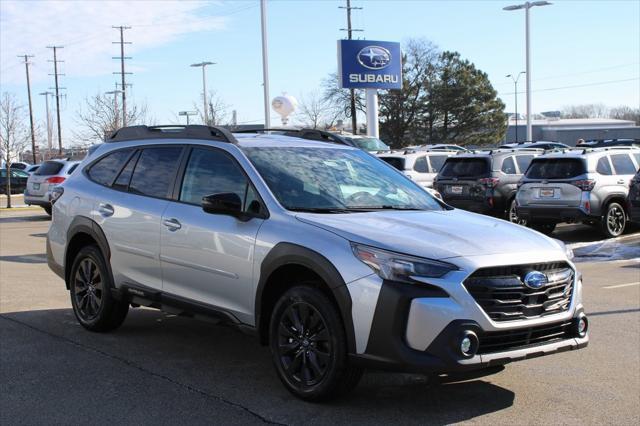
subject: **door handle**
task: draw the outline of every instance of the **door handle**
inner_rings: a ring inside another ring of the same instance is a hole
[[[98,212],[104,217],[109,217],[113,215],[114,213],[114,209],[112,205],[105,203],[100,203],[98,207]]]
[[[619,179],[617,183],[620,184],[624,184],[625,181],[621,179],[620,181]]]
[[[169,218],[171,219],[164,219],[163,221],[163,225],[167,227],[170,231],[175,231],[181,229],[181,224],[178,220],[174,218]]]

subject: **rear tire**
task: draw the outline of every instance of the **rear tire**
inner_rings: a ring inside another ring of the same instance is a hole
[[[516,198],[512,199],[506,212],[506,219],[512,223],[518,224],[524,226],[528,225],[526,220],[519,217],[517,213],[517,204],[515,199]]]
[[[614,238],[623,234],[626,227],[626,213],[622,205],[616,202],[610,202],[607,206],[601,222],[601,228],[606,238]]]
[[[556,226],[556,224],[542,223],[532,223],[528,225],[533,229],[537,231],[546,235],[550,235],[555,230]]]
[[[110,272],[102,254],[98,247],[94,245],[89,245],[82,248],[75,258],[69,276],[69,283],[71,300],[75,316],[81,325],[90,331],[103,332],[114,330],[122,324],[128,312],[129,306],[127,302],[115,300],[111,292],[113,285]]]
[[[51,216],[52,216],[52,206],[43,206],[43,208],[48,215]]]
[[[317,401],[338,397],[348,392],[356,386],[362,376],[363,370],[349,364],[347,354],[347,344],[345,331],[338,311],[332,301],[320,290],[307,286],[296,286],[287,291],[278,301],[271,316],[269,339],[273,362],[280,380],[291,393],[304,400]]]

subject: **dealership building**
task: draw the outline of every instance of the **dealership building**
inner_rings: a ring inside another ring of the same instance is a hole
[[[640,128],[633,121],[625,120],[600,118],[574,119],[547,118],[532,120],[532,140],[537,141],[543,140],[561,142],[574,147],[578,139],[590,140],[595,139],[640,139]],[[516,129],[515,120],[511,117],[503,142],[516,142]],[[519,119],[517,129],[517,141],[526,141],[526,120]]]

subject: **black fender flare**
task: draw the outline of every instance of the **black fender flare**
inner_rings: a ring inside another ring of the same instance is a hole
[[[613,194],[608,194],[604,200],[601,204],[601,217],[602,215],[603,217],[606,212],[606,207],[613,199],[617,199],[621,200],[620,204],[625,212],[627,211],[626,206],[624,201],[627,197],[627,195],[623,193],[611,193]]]
[[[79,234],[87,234],[96,241],[108,265],[110,264],[110,247],[106,237],[100,226],[93,220],[85,216],[78,216],[74,218],[67,231],[67,244],[63,261],[65,268],[65,281],[68,287],[68,275],[69,271],[67,267],[68,254],[70,243],[75,236]]]
[[[348,349],[349,353],[355,353],[356,349],[355,340],[355,335],[352,317],[352,302],[349,291],[341,275],[335,267],[329,260],[319,253],[303,246],[291,243],[282,242],[275,245],[270,251],[261,264],[260,278],[258,284],[255,299],[255,309],[256,329],[261,331],[261,312],[263,291],[268,280],[274,271],[285,265],[297,265],[305,267],[317,274],[327,285],[337,303],[345,328]]]

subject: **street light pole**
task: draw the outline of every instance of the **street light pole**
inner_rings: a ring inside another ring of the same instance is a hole
[[[262,45],[263,73],[264,108],[265,120],[265,127],[266,129],[270,128],[269,89],[268,62],[267,32],[266,12],[266,0],[260,0],[261,10],[261,23]]]
[[[522,71],[515,77],[511,74],[506,75],[507,79],[509,77],[513,80],[514,84],[515,106],[515,142],[519,144],[518,131],[518,107],[517,94],[518,96],[517,85],[518,81],[521,75],[525,73],[526,72]]]
[[[209,125],[208,113],[207,102],[206,79],[206,73],[205,69],[207,65],[213,65],[217,63],[211,62],[200,62],[202,63],[191,64],[191,67],[202,67],[202,71],[203,93],[203,109],[204,125]]]
[[[531,119],[532,115],[531,104],[531,83],[530,60],[530,24],[529,11],[532,7],[539,6],[545,6],[553,4],[547,1],[540,1],[528,2],[528,1],[522,4],[504,7],[503,10],[510,11],[522,9],[525,9],[526,53],[526,82],[527,128],[527,141],[533,141]]]

